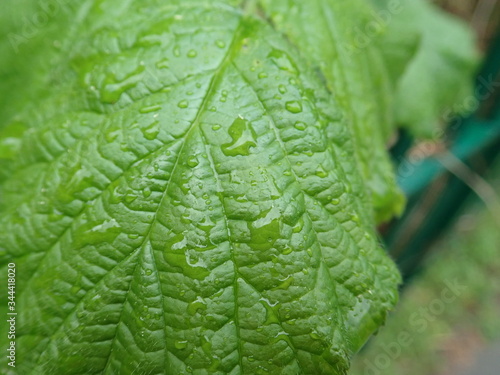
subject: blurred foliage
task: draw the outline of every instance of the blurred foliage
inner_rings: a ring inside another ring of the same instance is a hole
[[[423,273],[415,278],[402,294],[400,303],[396,311],[388,318],[387,323],[371,341],[354,361],[351,374],[356,375],[408,375],[455,374],[457,368],[467,364],[488,341],[500,338],[500,242],[500,232],[498,224],[500,218],[496,217],[475,199],[468,207],[455,226],[433,249],[434,256],[429,259]],[[464,290],[452,301],[444,301],[448,298],[441,295],[451,282],[464,286]],[[489,181],[498,192],[500,188],[500,163],[497,162],[495,172]],[[408,332],[410,338],[401,345],[401,332]],[[427,310],[427,317],[424,313],[423,309]]]
[[[480,45],[485,49],[499,30],[500,22],[500,2],[497,0],[435,0],[435,2],[451,13],[453,13],[459,16],[469,23],[476,31]]]

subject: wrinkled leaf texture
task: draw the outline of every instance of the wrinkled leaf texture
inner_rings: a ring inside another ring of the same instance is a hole
[[[26,0],[4,13],[0,93],[0,257],[3,275],[9,262],[17,265],[17,373],[31,374],[346,374],[351,356],[383,322],[387,311],[396,303],[399,274],[377,241],[375,222],[401,211],[402,201],[383,145],[390,132],[390,81],[381,55],[375,46],[353,58],[335,50],[347,36],[348,20],[358,22],[355,4],[346,1],[280,2],[263,1],[255,11],[243,10],[239,1],[97,1],[69,2],[52,12],[46,25],[12,51],[13,32],[22,33],[22,15],[41,11],[37,2]],[[307,26],[310,18],[321,15],[319,24]],[[9,345],[2,331],[0,347]],[[6,291],[2,289],[0,299],[6,301]]]

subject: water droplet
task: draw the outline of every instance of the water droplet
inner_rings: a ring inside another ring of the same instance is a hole
[[[189,104],[188,100],[184,100],[186,99],[182,100],[178,103],[178,107],[183,109],[188,107],[189,105]]]
[[[258,74],[258,78],[260,79],[267,78],[268,76],[268,74],[264,72],[262,72]]]
[[[225,155],[229,156],[246,155],[250,155],[250,148],[257,146],[255,138],[257,137],[255,132],[249,121],[241,117],[237,117],[229,129],[229,134],[233,140],[231,142],[222,145],[222,150]]]
[[[106,76],[99,91],[101,101],[109,104],[113,104],[119,101],[121,97],[124,92],[135,87],[140,80],[140,77],[145,68],[144,65],[139,64],[136,69],[126,74],[122,74],[121,76],[117,76],[113,74]]]
[[[215,124],[217,125],[213,125],[212,128],[212,130],[216,131],[220,129],[221,129],[221,125]]]
[[[109,129],[109,131],[105,133],[105,138],[108,143],[112,143],[118,136],[120,132],[120,130],[118,129],[112,128],[114,129]]]
[[[86,245],[94,245],[104,243],[112,243],[122,231],[121,227],[115,219],[111,219],[100,222],[89,222],[77,229],[74,242],[75,248],[80,248]]]
[[[130,192],[125,195],[124,199],[126,203],[130,203],[134,202],[137,198],[137,197],[134,193]]]
[[[138,111],[143,114],[154,112],[157,111],[161,109],[161,106],[159,105],[153,105],[149,106],[143,107]]]
[[[135,233],[130,233],[129,235],[128,233],[128,238],[131,239],[135,239],[139,238],[139,235]]]
[[[324,178],[328,176],[328,174],[325,170],[321,165],[319,165],[315,172],[316,176],[321,177],[319,178]]]
[[[187,55],[189,58],[193,58],[197,56],[197,51],[192,49],[187,53]]]
[[[311,332],[310,335],[311,338],[315,340],[319,340],[322,338],[315,332]]]
[[[202,336],[201,339],[201,347],[204,353],[207,355],[211,356],[212,352],[212,345],[208,338],[204,336]]]
[[[160,131],[160,129],[159,122],[155,121],[147,127],[141,130],[144,136],[147,140],[155,140],[158,135]]]
[[[168,64],[168,58],[163,58],[165,59],[160,60],[155,64],[158,69],[165,69],[169,67]]]
[[[295,114],[302,112],[303,108],[302,109],[302,104],[298,101],[288,101],[285,106],[288,111]]]
[[[295,123],[294,127],[298,130],[302,131],[306,129],[307,127],[307,125],[303,122],[298,121],[298,122]]]
[[[282,84],[281,83],[278,87],[279,91],[281,94],[285,94],[287,91],[286,87]]]
[[[147,187],[142,190],[142,192],[144,197],[147,198],[152,194],[151,188],[149,187]]]
[[[182,340],[184,341],[176,341],[175,344],[175,348],[180,350],[185,349],[188,345],[188,341],[186,340]]]
[[[277,290],[281,289],[284,290],[288,290],[291,284],[293,283],[294,279],[290,274],[285,280],[283,280],[281,284],[274,288],[273,289],[273,290]]]
[[[180,57],[180,48],[177,44],[174,48],[173,52],[174,56],[179,57]]]
[[[187,308],[187,311],[189,314],[194,316],[197,313],[202,313],[207,310],[207,305],[205,301],[200,297],[197,298],[197,299],[189,304]]]
[[[225,42],[221,40],[217,40],[215,43],[217,47],[222,48],[223,48],[227,45],[226,44]]]
[[[279,306],[280,306],[279,302],[272,303],[267,299],[263,297],[258,300],[261,302],[264,307],[266,311],[266,320],[264,324],[265,325],[276,324],[280,324],[280,320],[278,319],[279,313],[278,315]]]
[[[195,253],[188,253],[185,251],[188,244],[187,238],[183,234],[179,234],[167,240],[164,248],[169,249],[164,256],[166,261],[171,265],[175,267],[179,267],[186,276],[194,279],[201,280],[205,279],[210,273],[210,271],[203,260],[196,258]]]
[[[198,158],[195,156],[190,156],[187,161],[187,165],[192,168],[196,167],[199,163]]]
[[[296,66],[290,56],[286,53],[280,50],[274,50],[268,54],[268,58],[270,58],[279,69],[287,71],[294,74],[297,74],[298,70]]]

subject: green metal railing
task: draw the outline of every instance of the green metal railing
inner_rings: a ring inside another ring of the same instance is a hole
[[[406,134],[402,134],[398,143],[393,147],[392,152],[397,164],[398,172],[398,182],[408,198],[408,206],[403,216],[389,224],[382,232],[390,253],[399,265],[405,279],[409,278],[418,271],[431,245],[449,226],[460,212],[468,196],[474,191],[480,195],[488,195],[487,186],[482,189],[479,177],[485,173],[500,153],[500,34],[490,49],[476,82],[477,93],[481,93],[478,110],[470,116],[453,120],[449,125],[443,140],[448,145],[445,152],[435,153],[416,162],[410,162],[406,156],[414,141]]]

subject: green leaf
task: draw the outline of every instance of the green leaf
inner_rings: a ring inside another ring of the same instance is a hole
[[[371,18],[371,9],[364,0],[315,0],[306,2],[290,0],[261,0],[264,11],[276,26],[297,46],[312,68],[321,72],[329,89],[338,101],[345,116],[344,120],[351,132],[355,147],[354,155],[362,172],[365,183],[371,193],[371,198],[367,205],[374,208],[377,221],[381,222],[401,213],[404,205],[404,199],[396,183],[392,164],[386,151],[386,140],[393,133],[392,107],[392,98],[388,72],[375,42],[370,39],[360,41]]]
[[[478,57],[472,32],[465,24],[440,10],[425,0],[403,0],[394,15],[388,11],[391,1],[387,0],[372,0],[379,12],[388,13],[387,30],[382,34],[380,45],[393,76],[395,91],[394,111],[398,125],[407,126],[417,136],[432,137],[438,119],[447,120],[446,113],[462,113],[470,111],[470,99],[472,95],[473,77],[477,67]]]
[[[164,6],[155,1],[123,2],[109,0],[82,4],[53,16],[46,30],[40,31],[37,79],[19,105],[21,110],[7,118],[0,126],[11,147],[0,153],[3,169],[0,188],[0,250],[3,275],[9,262],[17,266],[17,372],[25,374],[140,373],[194,374],[346,374],[350,357],[383,321],[387,310],[395,304],[399,274],[378,243],[357,162],[348,156],[356,148],[337,103],[291,45],[268,24],[224,4],[201,1],[175,2]],[[32,51],[25,47],[17,58],[27,58]],[[9,74],[14,82],[24,80],[21,75]],[[7,347],[6,335],[2,335],[1,348]],[[62,38],[54,45],[49,35]]]

